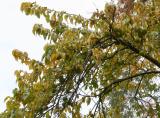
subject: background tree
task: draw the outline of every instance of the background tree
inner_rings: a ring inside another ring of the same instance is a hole
[[[39,61],[29,58],[27,52],[22,52],[16,49],[12,51],[15,59],[27,65],[30,71],[26,72],[22,70],[14,71],[17,78],[18,88],[13,89],[13,96],[6,97],[6,109],[0,116],[2,118],[24,118],[43,117],[50,118],[51,116],[56,117],[71,117],[75,118],[86,117],[95,117],[106,118],[111,117],[115,118],[126,117],[160,117],[160,108],[159,104],[160,100],[159,85],[160,63],[160,5],[159,0],[149,0],[145,3],[138,1],[132,2],[132,6],[126,14],[126,11],[123,12],[119,10],[120,5],[111,4],[107,3],[103,11],[96,10],[91,17],[92,18],[87,19],[79,15],[70,14],[63,11],[56,11],[40,6],[35,3],[25,2],[21,4],[21,10],[27,15],[36,15],[39,19],[42,15],[50,25],[50,28],[46,28],[41,24],[35,24],[33,28],[33,33],[36,35],[43,36],[45,40],[50,40],[44,47],[44,53],[42,57],[42,61]],[[82,113],[83,109],[89,107],[87,115]],[[86,103],[88,107],[84,107]]]

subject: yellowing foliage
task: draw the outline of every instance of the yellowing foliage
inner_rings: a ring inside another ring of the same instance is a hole
[[[30,71],[26,72],[22,70],[15,71],[18,87],[13,90],[13,96],[9,97],[6,97],[6,110],[0,114],[0,118],[37,118],[44,117],[49,118],[54,117],[67,118],[65,117],[82,118],[99,118],[142,117],[160,117],[160,102],[159,93],[160,87],[157,82],[160,74],[160,4],[159,0],[148,0],[145,2],[141,0],[134,1],[128,0],[120,0],[118,4],[106,3],[104,10],[100,11],[98,10],[94,12],[90,18],[86,19],[80,15],[70,14],[63,11],[58,11],[49,9],[46,7],[39,6],[36,2],[23,2],[21,5],[21,11],[28,15],[34,15],[39,18],[44,17],[50,26],[49,28],[45,28],[42,24],[35,24],[32,31],[34,35],[42,36],[44,39],[50,41],[44,47],[44,53],[41,61],[30,59],[27,53],[15,49],[12,53],[15,59],[26,65]],[[86,108],[90,108],[86,114],[82,113]]]

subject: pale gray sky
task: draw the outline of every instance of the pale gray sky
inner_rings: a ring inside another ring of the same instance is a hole
[[[45,42],[42,38],[34,36],[32,33],[32,26],[36,23],[40,23],[44,22],[40,20],[35,17],[29,16],[25,16],[20,10],[20,5],[24,0],[1,0],[0,9],[0,40],[0,112],[4,110],[5,109],[4,98],[9,95],[12,95],[12,91],[16,86],[16,78],[14,75],[14,71],[17,69],[25,69],[25,67],[21,64],[15,61],[11,53],[14,48],[19,49],[19,50],[28,52],[28,53],[31,58],[40,59],[43,52],[43,46]],[[93,10],[94,12],[97,8],[102,10],[107,0],[25,0],[26,1],[37,1],[38,4],[52,8],[59,11],[64,10],[70,13],[73,13],[80,14],[86,17],[88,17],[92,14]]]

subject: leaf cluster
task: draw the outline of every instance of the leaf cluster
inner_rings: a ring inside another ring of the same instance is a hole
[[[40,18],[43,16],[50,27],[46,28],[41,24],[35,24],[32,31],[34,35],[40,36],[50,41],[44,47],[44,53],[41,61],[34,60],[29,58],[27,53],[15,49],[12,53],[16,60],[18,60],[26,65],[30,71],[26,72],[22,70],[15,71],[18,87],[13,90],[13,96],[6,97],[6,109],[0,116],[2,118],[7,118],[11,117],[18,118],[47,117],[45,118],[58,117],[63,118],[67,117],[84,118],[93,117],[97,118],[116,117],[116,118],[123,117],[160,117],[160,105],[159,90],[160,86],[155,82],[158,81],[160,64],[160,4],[155,0],[150,0],[149,2],[143,3],[139,1],[133,3],[133,6],[129,13],[123,12],[119,9],[120,5],[110,4],[106,4],[103,11],[96,10],[91,17],[87,19],[79,15],[70,14],[63,11],[52,10],[45,7],[40,6],[36,3],[25,2],[21,4],[21,10],[27,15],[34,15]],[[83,109],[85,105],[90,108],[87,114],[83,114]]]

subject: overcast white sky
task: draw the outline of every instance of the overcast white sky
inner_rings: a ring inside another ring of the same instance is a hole
[[[7,96],[12,95],[12,91],[16,86],[16,79],[14,75],[14,71],[17,69],[24,69],[23,65],[15,61],[11,53],[14,48],[19,49],[19,50],[28,52],[28,53],[31,58],[40,59],[43,52],[43,46],[45,42],[42,38],[34,36],[32,33],[32,26],[36,23],[41,23],[43,22],[35,17],[29,16],[24,15],[20,10],[20,5],[24,0],[0,0],[1,1],[0,8],[0,112],[4,110],[5,109],[4,98]],[[97,8],[102,10],[107,0],[36,0],[40,5],[49,7],[59,11],[64,10],[68,12],[73,13],[80,14],[86,17],[88,17],[92,14],[93,10],[94,12]],[[34,2],[35,0],[25,0],[27,1],[32,1]]]

